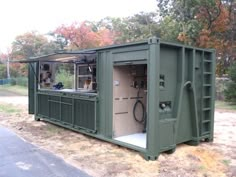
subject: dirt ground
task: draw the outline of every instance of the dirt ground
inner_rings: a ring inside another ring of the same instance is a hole
[[[40,147],[50,151],[66,160],[69,163],[85,171],[92,176],[99,177],[123,177],[127,176],[144,177],[148,177],[161,176],[165,177],[184,176],[189,177],[200,176],[209,177],[207,176],[218,177],[225,176],[236,177],[236,112],[231,112],[223,110],[217,110],[215,113],[215,126],[214,143],[202,143],[198,146],[178,145],[175,153],[170,155],[162,153],[156,161],[147,161],[143,159],[141,155],[137,152],[89,137],[42,121],[34,121],[33,116],[27,114],[27,104],[20,104],[21,101],[14,97],[5,98],[0,97],[0,104],[9,104],[9,99],[13,101],[15,107],[21,110],[20,112],[10,113],[6,113],[0,112],[0,124],[11,129],[25,139],[30,142]]]

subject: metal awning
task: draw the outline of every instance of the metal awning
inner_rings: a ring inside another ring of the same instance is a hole
[[[86,51],[84,52],[60,52],[54,53],[47,55],[45,55],[37,57],[32,57],[28,59],[20,60],[14,60],[10,62],[17,63],[25,63],[42,62],[56,62],[73,63],[94,63],[96,62],[96,51]]]

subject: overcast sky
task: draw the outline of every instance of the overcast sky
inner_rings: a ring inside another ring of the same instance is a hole
[[[24,33],[30,31],[37,31],[41,33],[46,33],[51,30],[53,30],[58,26],[62,24],[70,24],[76,21],[81,22],[79,21],[89,20],[94,21],[99,20],[107,16],[118,17],[130,16],[134,14],[142,11],[146,12],[155,11],[157,8],[157,4],[156,0],[65,0],[9,0],[5,0],[0,2],[0,52],[5,50],[5,48],[10,46],[15,37],[16,36]]]

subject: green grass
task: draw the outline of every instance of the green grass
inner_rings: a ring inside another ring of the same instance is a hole
[[[53,125],[48,124],[47,129],[49,131],[46,131],[50,134],[58,134],[60,131],[61,130],[57,127]]]
[[[236,110],[236,105],[234,104],[222,101],[216,101],[215,104],[215,108],[218,109],[235,110]]]
[[[17,85],[12,86],[12,85],[7,84],[5,85],[1,85],[0,88],[0,93],[2,90],[2,92],[6,91],[4,92],[9,92],[20,95],[25,96],[29,95],[28,94],[28,88],[26,87],[21,86]]]
[[[21,110],[14,107],[13,105],[9,104],[0,104],[0,112],[6,113],[10,114],[8,113],[19,113]]]
[[[226,160],[226,159],[222,161],[223,164],[227,166],[229,166],[231,162],[230,160]]]

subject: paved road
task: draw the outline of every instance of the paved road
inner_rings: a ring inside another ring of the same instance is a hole
[[[88,177],[89,175],[74,167],[69,165],[62,160],[51,153],[41,149],[25,141],[4,127],[0,126],[0,177]]]

